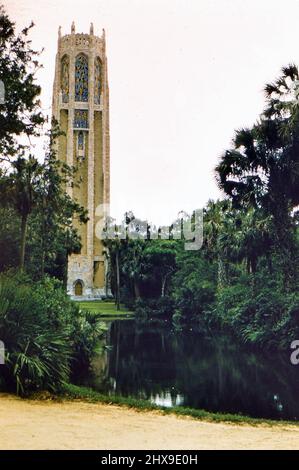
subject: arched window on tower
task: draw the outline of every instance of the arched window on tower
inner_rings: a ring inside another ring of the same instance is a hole
[[[85,134],[83,131],[79,131],[77,134],[77,159],[79,163],[82,163],[85,159]]]
[[[95,104],[100,104],[102,87],[102,69],[101,62],[99,57],[98,56],[95,60],[95,68],[94,87],[94,98]]]
[[[69,57],[66,55],[64,55],[61,61],[61,78],[60,82],[62,97],[62,102],[64,103],[68,103],[69,99]]]
[[[83,53],[77,56],[75,63],[75,101],[86,102],[88,101],[88,59]]]
[[[81,149],[83,152],[84,148],[84,136],[83,131],[80,131],[78,134],[78,148],[79,152]]]

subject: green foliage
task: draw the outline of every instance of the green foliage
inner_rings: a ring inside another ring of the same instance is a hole
[[[191,324],[202,325],[204,318],[208,319],[207,313],[214,300],[216,288],[216,274],[215,265],[204,259],[201,253],[196,254],[188,252],[182,252],[178,257],[177,262],[179,268],[174,276],[173,283],[173,288],[172,295],[175,301],[175,305],[176,309],[173,318],[174,325],[178,328],[183,328]]]
[[[283,347],[291,341],[298,329],[294,319],[298,318],[298,297],[295,288],[286,287],[281,257],[276,253],[273,217],[260,208],[235,207],[231,201],[209,201],[204,212],[204,238],[203,249],[197,252],[184,251],[183,244],[178,240],[122,240],[118,246],[121,271],[121,290],[123,299],[127,304],[134,305],[137,321],[146,324],[172,325],[178,330],[194,328],[204,331],[213,328],[225,328],[232,331],[244,342],[272,347]],[[164,275],[169,275],[166,294],[161,288]],[[296,271],[296,252],[293,251],[292,264]],[[111,244],[111,256],[115,252]],[[296,213],[293,218],[296,225]]]
[[[294,266],[294,256],[298,256],[298,246],[296,246],[295,235],[296,226],[292,211],[299,203],[298,189],[299,181],[298,173],[299,135],[298,68],[293,65],[282,68],[282,76],[277,79],[274,84],[266,85],[266,107],[258,122],[250,129],[242,129],[236,132],[234,140],[234,147],[224,153],[216,169],[217,180],[220,187],[232,201],[235,207],[262,211],[271,223],[271,237],[273,244],[272,252],[275,252],[279,259],[286,289],[293,289],[298,280],[296,270]],[[262,241],[255,248],[256,256],[259,256],[258,250],[262,245]],[[251,249],[255,245],[249,240]]]
[[[74,217],[82,224],[86,223],[88,219],[86,210],[70,197],[64,190],[67,185],[77,185],[76,178],[76,171],[72,168],[56,159],[56,155],[53,149],[52,142],[59,133],[55,128],[48,137],[49,145],[42,167],[42,179],[38,189],[37,206],[30,219],[28,228],[30,243],[30,251],[35,257],[27,256],[27,265],[31,273],[41,278],[46,273],[50,274],[64,280],[66,276],[65,270],[67,262],[67,258],[71,253],[80,251],[81,246],[81,242],[76,229],[72,226]],[[38,265],[41,269],[36,269]]]
[[[28,283],[23,283],[17,278],[7,278],[1,275],[0,284],[0,336],[5,345],[7,355],[4,370],[4,376],[7,386],[15,388],[18,394],[34,388],[48,388],[56,391],[67,379],[69,375],[69,363],[71,355],[71,349],[68,339],[68,331],[61,328],[54,328],[51,324],[52,322],[35,293]]]
[[[181,246],[180,242],[171,240],[150,240],[146,233],[142,233],[142,236],[138,237],[139,231],[139,225],[142,226],[143,222],[135,219],[134,215],[130,213],[130,218],[127,213],[125,216],[125,222],[124,227],[125,237],[121,239],[117,237],[117,231],[115,238],[105,240],[104,244],[109,249],[110,275],[112,291],[118,298],[118,289],[121,294],[121,299],[128,307],[133,308],[133,301],[141,297],[152,298],[164,297],[167,293],[171,278],[175,271],[176,255]]]
[[[116,307],[115,302],[108,299],[103,300],[89,301],[85,301],[79,302],[80,309],[89,311],[89,312],[94,314],[98,314],[102,317],[126,317],[134,314],[133,312],[123,307],[118,311]]]
[[[78,316],[72,317],[71,322],[70,341],[73,346],[73,354],[71,364],[71,378],[76,380],[76,377],[80,375],[81,371],[85,372],[89,369],[91,361],[95,354],[99,349],[99,342],[103,334],[106,330],[106,324],[101,319],[101,315],[96,313],[83,310],[80,310]]]
[[[216,323],[223,327],[230,328],[243,342],[255,344],[263,345],[269,348],[274,347],[289,347],[291,341],[299,335],[299,296],[297,292],[290,293],[286,294],[283,290],[279,289],[279,285],[265,276],[261,276],[258,284],[251,284],[249,278],[244,277],[243,281],[231,286],[222,289],[217,296],[217,301],[211,313]]]
[[[76,375],[77,367],[88,366],[95,349],[103,328],[96,315],[78,311],[79,307],[66,296],[59,281],[47,278],[42,282],[34,285],[25,275],[8,276],[0,275],[0,338],[4,342],[6,350],[6,364],[3,368],[3,378],[6,388],[15,389],[17,393],[23,394],[29,391],[45,389],[56,391],[72,376]]]
[[[14,210],[10,208],[0,208],[0,218],[1,222],[0,227],[0,272],[2,272],[6,269],[9,269],[17,266],[19,261],[19,254],[18,252],[20,244],[20,228],[19,219],[17,218]]]
[[[224,287],[218,290],[215,303],[212,312],[214,318],[220,326],[224,326],[228,327],[233,323],[231,322],[236,322],[236,318],[238,315],[239,310],[246,301],[251,294],[250,281],[247,276],[243,276],[243,278],[236,284]],[[252,316],[248,319],[251,320]]]
[[[0,156],[10,157],[21,151],[25,147],[16,139],[20,136],[35,136],[39,135],[44,119],[41,111],[39,99],[41,88],[35,81],[35,76],[37,71],[40,67],[38,60],[40,53],[32,49],[30,40],[28,36],[33,26],[33,23],[17,34],[15,29],[15,25],[7,15],[3,7],[4,6],[0,6],[0,79],[4,83],[5,89],[5,99],[3,104],[0,104]]]
[[[68,255],[79,250],[81,245],[78,235],[72,224],[73,217],[77,217],[80,223],[87,223],[87,213],[77,202],[72,200],[65,192],[65,186],[75,180],[75,171],[64,164],[56,160],[56,156],[50,146],[42,164],[30,155],[28,159],[18,158],[11,163],[9,172],[0,176],[0,189],[2,212],[7,219],[7,223],[3,227],[3,236],[7,244],[7,250],[19,252],[18,262],[15,255],[7,259],[1,259],[2,271],[6,268],[19,266],[38,279],[43,277],[46,272],[65,280],[67,259]],[[49,142],[53,139],[54,132],[49,135]]]

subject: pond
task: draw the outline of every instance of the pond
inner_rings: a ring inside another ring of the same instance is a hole
[[[254,351],[238,344],[228,336],[220,333],[208,338],[192,331],[182,334],[155,327],[141,327],[133,320],[117,320],[108,323],[106,336],[101,345],[101,351],[93,361],[92,372],[86,377],[80,379],[80,383],[91,387],[103,393],[135,397],[149,400],[153,403],[169,407],[174,406],[184,406],[216,412],[238,413],[254,417],[266,418],[299,420],[299,366],[291,365],[289,350],[285,353]]]

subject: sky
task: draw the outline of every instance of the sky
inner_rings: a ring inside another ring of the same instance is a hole
[[[132,210],[137,217],[158,224],[170,224],[181,210],[189,212],[204,206],[209,199],[221,197],[215,181],[214,169],[221,155],[231,144],[235,129],[253,124],[263,110],[264,102],[263,86],[279,76],[281,67],[290,63],[299,63],[299,0],[175,0],[4,0],[5,8],[20,29],[32,20],[36,25],[31,36],[35,49],[45,48],[40,60],[44,65],[37,78],[42,87],[42,103],[45,111],[50,113],[58,26],[62,25],[62,34],[70,34],[72,20],[76,25],[76,32],[88,33],[90,22],[94,22],[95,34],[101,35],[102,27],[106,29],[110,101],[111,167],[111,215],[119,220],[124,212]]]

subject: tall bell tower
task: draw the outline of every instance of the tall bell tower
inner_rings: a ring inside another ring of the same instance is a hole
[[[66,162],[69,166],[75,166],[78,170],[76,175],[79,182],[78,187],[67,187],[68,194],[88,211],[89,222],[81,225],[75,219],[73,223],[81,236],[82,248],[80,254],[74,254],[69,257],[68,264],[68,270],[67,289],[70,296],[81,298],[98,298],[106,294],[106,266],[102,243],[95,235],[95,210],[101,204],[109,204],[110,195],[109,93],[107,70],[106,45],[104,29],[101,37],[95,36],[92,23],[89,34],[76,34],[74,22],[71,28],[71,34],[62,36],[60,27],[58,33],[58,44],[53,91],[53,115],[58,122],[63,135],[59,137],[57,144],[57,152],[59,160]]]

